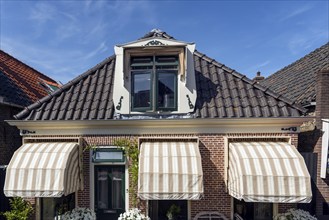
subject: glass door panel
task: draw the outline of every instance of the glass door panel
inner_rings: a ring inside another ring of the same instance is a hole
[[[95,209],[98,220],[107,219],[117,219],[119,215],[125,211],[125,191],[124,193],[125,187],[125,166],[95,166]]]

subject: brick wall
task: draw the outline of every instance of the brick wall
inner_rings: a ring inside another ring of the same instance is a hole
[[[202,163],[204,175],[204,197],[203,199],[191,202],[191,212],[192,218],[198,213],[202,211],[217,211],[230,218],[231,208],[231,198],[226,191],[224,180],[224,141],[223,134],[213,134],[187,135],[183,136],[186,137],[199,137],[199,147],[202,158]],[[86,145],[112,145],[116,139],[127,138],[135,141],[139,137],[183,137],[180,135],[171,134],[169,135],[152,135],[147,134],[142,136],[126,136],[116,135],[110,136],[106,135],[86,136],[84,138]],[[90,196],[89,173],[89,164],[90,158],[89,153],[86,152],[83,158],[84,162],[85,190],[78,193],[78,205],[81,207],[89,207]],[[297,147],[298,136],[295,134],[267,134],[243,134],[244,137],[245,135],[252,136],[262,136],[266,137],[279,136],[291,136],[292,143]],[[296,204],[279,204],[279,211],[283,212],[292,207],[296,207]],[[226,134],[226,136],[233,137],[240,137],[243,135],[231,134]],[[142,203],[140,208],[144,209],[146,203]]]
[[[19,148],[22,142],[21,137],[19,131],[16,127],[11,126],[3,120],[8,120],[13,119],[13,115],[17,114],[20,110],[20,109],[0,104],[0,165],[8,165],[13,154],[15,150]],[[3,212],[9,210],[9,200],[4,194],[2,188],[0,190],[0,212]],[[0,176],[0,186],[4,186],[5,176],[5,171],[1,171]],[[4,217],[0,215],[0,220],[4,219]]]
[[[322,127],[322,123],[321,119],[329,119],[329,70],[327,69],[321,71],[317,73],[316,78],[317,85],[316,88],[316,127],[321,131]],[[325,179],[320,178],[321,157],[322,139],[321,137],[317,142],[315,147],[314,152],[318,154],[317,175],[317,189],[316,200],[317,198],[316,205],[316,212],[317,216],[321,219],[325,219],[323,215],[323,202],[329,203],[329,176]]]
[[[0,158],[0,165],[7,165],[9,162],[15,150],[19,148],[21,146],[22,140],[21,142],[21,137],[19,131],[16,127],[12,126],[11,126],[6,122],[3,120],[10,120],[14,119],[13,115],[17,114],[21,109],[16,108],[5,105],[0,105],[0,153],[1,151]]]

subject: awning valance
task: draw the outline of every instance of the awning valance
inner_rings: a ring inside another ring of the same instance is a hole
[[[203,176],[201,158],[197,142],[143,142],[140,147],[139,166],[138,195],[141,199],[148,200],[193,200],[200,199],[203,195]]]
[[[261,202],[284,203],[305,203],[310,202],[312,198],[311,185],[311,179],[303,158],[294,146],[284,142],[239,142],[229,144],[229,160],[228,183],[228,190],[230,195],[240,200],[248,202]]]
[[[77,143],[31,143],[23,144],[14,154],[7,168],[5,181],[4,192],[7,197],[13,197],[17,196],[22,197],[59,197],[63,195],[67,195],[80,189],[79,147]]]

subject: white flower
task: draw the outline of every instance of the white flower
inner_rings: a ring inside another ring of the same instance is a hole
[[[290,219],[295,220],[317,220],[317,218],[313,216],[308,212],[303,210],[297,209],[290,209],[285,213],[281,213],[275,216],[274,215],[274,220],[286,220]]]
[[[71,211],[65,212],[62,219],[65,220],[73,219],[86,220],[96,220],[96,216],[95,212],[91,209],[87,208],[76,208]]]
[[[121,213],[118,219],[119,220],[150,220],[150,218],[145,216],[145,215],[140,212],[142,211],[136,208],[134,208],[124,213]]]

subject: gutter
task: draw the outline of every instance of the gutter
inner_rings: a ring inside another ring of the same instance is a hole
[[[16,104],[9,102],[4,101],[0,99],[0,104],[13,107],[24,109],[24,106]]]
[[[229,128],[241,128],[264,127],[276,127],[280,126],[287,127],[299,127],[304,122],[312,120],[316,117],[290,117],[288,118],[246,118],[210,119],[212,118],[203,119],[199,118],[195,119],[156,119],[136,120],[132,119],[120,120],[82,120],[76,121],[72,120],[54,121],[36,121],[14,120],[6,120],[10,125],[15,126],[22,130],[44,130],[48,129],[52,130],[71,129],[108,129],[112,128],[116,129],[120,128],[122,129],[126,128],[143,129],[178,128]]]

